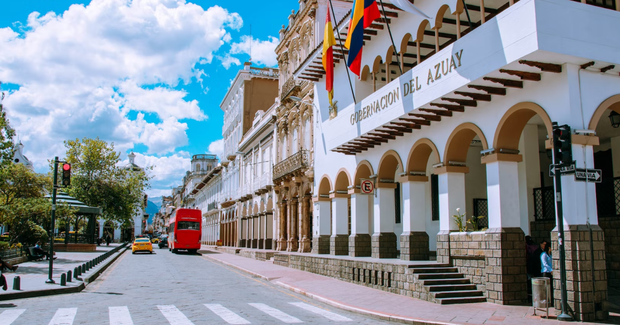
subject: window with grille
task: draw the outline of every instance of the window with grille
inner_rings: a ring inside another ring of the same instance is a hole
[[[395,193],[394,198],[395,196],[395,223],[397,224],[401,223],[401,198],[400,183],[396,183]]]
[[[439,196],[438,179],[438,175],[431,174],[431,199],[432,203],[431,206],[432,212],[431,220],[434,221],[438,221],[439,219]]]

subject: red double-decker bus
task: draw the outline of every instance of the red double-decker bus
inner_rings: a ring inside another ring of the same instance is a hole
[[[202,215],[201,210],[195,209],[179,209],[174,211],[169,222],[169,239],[168,237],[169,250],[176,254],[180,250],[186,250],[190,253],[196,253],[201,246],[201,227]]]

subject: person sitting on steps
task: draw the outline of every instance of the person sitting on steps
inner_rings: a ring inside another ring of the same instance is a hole
[[[49,260],[50,256],[49,257],[49,253],[42,249],[40,240],[39,242],[38,240],[37,242],[33,249],[33,252],[38,255],[46,256],[46,260]],[[56,257],[53,258],[56,259]]]

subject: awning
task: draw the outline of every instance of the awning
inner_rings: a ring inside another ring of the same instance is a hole
[[[102,214],[102,209],[98,207],[91,207],[64,192],[58,192],[56,196],[56,203],[58,204],[63,203],[67,204],[72,207],[79,209],[77,214],[82,215],[98,215]],[[44,197],[51,199],[51,195],[47,195]]]

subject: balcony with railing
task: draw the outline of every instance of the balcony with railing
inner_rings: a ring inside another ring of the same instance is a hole
[[[274,182],[283,177],[295,172],[309,167],[309,151],[305,150],[301,150],[284,160],[277,164],[273,168],[273,178]]]
[[[298,90],[301,84],[301,81],[297,80],[295,80],[294,76],[290,76],[287,80],[282,87],[281,92],[281,101],[282,101],[288,97],[293,91]]]

